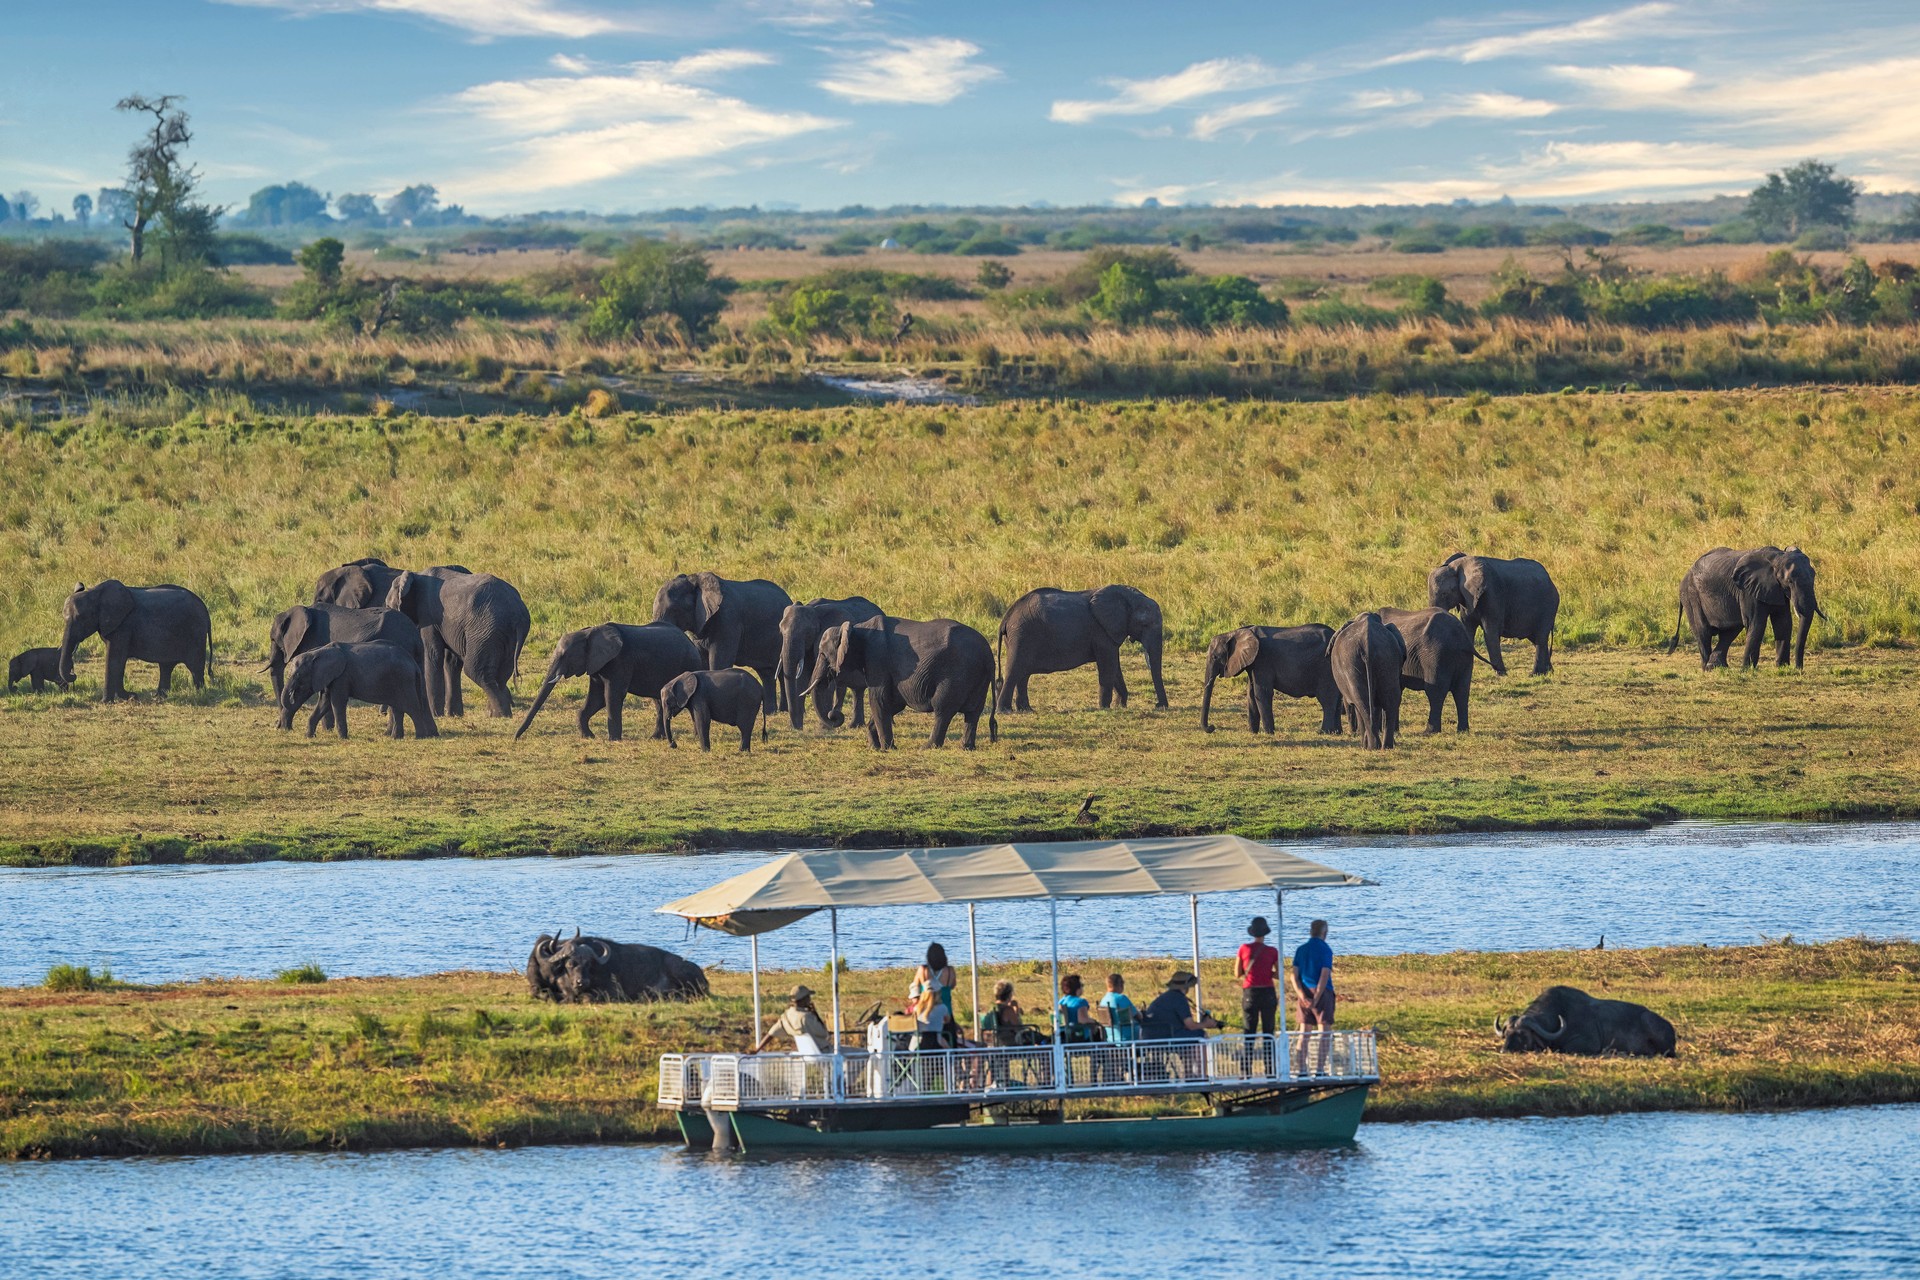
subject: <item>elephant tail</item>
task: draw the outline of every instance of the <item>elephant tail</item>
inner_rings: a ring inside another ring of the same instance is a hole
[[[988,723],[990,744],[998,742],[998,731],[996,710],[1000,689],[1002,668],[1001,661],[1005,637],[1005,627],[1003,621],[998,637],[998,644],[995,649],[993,674],[990,680],[988,703]]]
[[[1479,648],[1470,646],[1470,650],[1474,658],[1491,668],[1492,664],[1489,658],[1480,652]]]
[[[1682,605],[1678,611],[1676,619],[1676,626],[1672,637],[1666,650],[1669,655],[1673,654],[1677,649],[1680,637],[1681,624],[1684,617],[1684,606]]]

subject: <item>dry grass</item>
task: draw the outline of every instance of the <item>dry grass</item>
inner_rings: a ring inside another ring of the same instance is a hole
[[[469,973],[414,979],[333,980],[317,987],[219,981],[86,993],[0,989],[0,1155],[6,1158],[648,1139],[670,1136],[671,1117],[652,1109],[657,1055],[668,1050],[739,1049],[750,1043],[750,1003],[745,975],[714,971],[715,997],[683,1006],[552,1007],[531,1004],[517,976]],[[1342,1025],[1378,1027],[1383,1081],[1368,1114],[1375,1120],[1688,1108],[1727,1109],[1901,1101],[1920,1099],[1920,946],[1847,940],[1826,945],[1350,958],[1340,960]],[[1681,1055],[1675,1060],[1571,1059],[1553,1055],[1501,1056],[1487,1026],[1555,981],[1646,1002],[1677,1024]],[[902,995],[906,970],[848,973],[842,999],[850,1007]],[[1030,1007],[1045,1004],[1044,962],[992,966],[981,983],[1009,977]],[[1155,991],[1175,962],[1133,961],[1118,965],[1135,992]],[[1214,992],[1226,991],[1224,961],[1203,971]],[[769,975],[767,991],[810,975]]]

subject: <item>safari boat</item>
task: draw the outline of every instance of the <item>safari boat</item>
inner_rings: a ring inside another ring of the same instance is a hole
[[[1283,998],[1276,1034],[1092,1043],[946,1049],[914,1049],[912,1031],[877,1013],[842,1031],[838,918],[841,910],[946,903],[966,905],[975,1031],[980,1012],[976,908],[985,902],[1046,900],[1052,935],[1052,993],[1059,987],[1059,903],[1111,897],[1186,896],[1199,974],[1199,905],[1205,894],[1271,890],[1280,924],[1287,891],[1369,884],[1365,879],[1235,836],[794,853],[659,909],[695,924],[751,940],[755,1026],[762,1024],[757,936],[824,910],[829,914],[832,1048],[818,1052],[667,1054],[660,1061],[658,1106],[675,1113],[689,1149],[826,1151],[1255,1148],[1339,1144],[1353,1141],[1369,1090],[1379,1079],[1373,1031],[1288,1032]]]

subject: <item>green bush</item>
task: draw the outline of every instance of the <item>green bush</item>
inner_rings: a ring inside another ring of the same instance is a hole
[[[327,982],[327,975],[318,964],[309,962],[299,966],[280,971],[276,976],[275,982],[285,985],[321,984]]]
[[[139,267],[123,264],[102,271],[94,288],[93,310],[116,319],[200,319],[227,316],[258,317],[272,314],[272,305],[267,296],[224,272],[190,265],[170,269],[146,264]]]
[[[1398,324],[1402,318],[1398,312],[1340,298],[1327,298],[1302,305],[1292,313],[1296,324],[1329,328],[1353,327],[1370,328],[1389,327]]]
[[[1587,313],[1586,302],[1577,279],[1568,274],[1553,280],[1542,280],[1534,277],[1516,260],[1509,258],[1494,275],[1492,292],[1481,304],[1482,313],[1489,317],[1523,319],[1536,321],[1558,319],[1583,320]]]
[[[42,985],[48,990],[58,992],[76,992],[102,990],[122,985],[115,980],[110,968],[104,968],[96,975],[89,966],[77,966],[69,964],[57,964],[49,969]]]
[[[714,276],[706,256],[692,246],[669,242],[637,241],[630,245],[602,278],[599,292],[581,326],[588,337],[602,341],[632,340],[665,325],[689,341],[699,341],[723,311],[730,279]]]
[[[768,305],[768,320],[782,333],[802,340],[816,336],[879,337],[895,325],[895,307],[885,294],[853,291],[802,283],[772,298]]]
[[[102,247],[87,241],[47,240],[31,243],[0,239],[0,311],[19,309],[40,315],[65,316],[77,314],[90,304],[99,266],[108,255]]]
[[[1256,283],[1245,276],[1223,275],[1209,278],[1187,277],[1170,282],[1160,290],[1168,308],[1179,323],[1195,328],[1272,328],[1287,323],[1288,309],[1284,302],[1264,296]]]
[[[1717,272],[1701,276],[1648,276],[1596,281],[1589,287],[1588,315],[1605,322],[1645,328],[1664,328],[1740,322],[1752,319],[1759,309],[1755,295],[1738,287]]]
[[[1677,228],[1663,224],[1653,223],[1643,223],[1633,226],[1616,236],[1614,242],[1623,245],[1667,247],[1683,243],[1685,239],[1684,233]]]
[[[1134,262],[1123,260],[1114,262],[1102,273],[1098,289],[1087,305],[1093,315],[1122,327],[1131,327],[1149,322],[1160,307],[1162,298],[1159,280],[1146,268]]]
[[[1844,229],[1836,226],[1817,226],[1808,229],[1797,236],[1792,243],[1794,248],[1803,251],[1841,251],[1847,249],[1851,242],[1848,232]]]
[[[283,245],[258,235],[243,233],[228,232],[218,234],[213,241],[213,261],[218,265],[228,266],[241,265],[285,265],[294,262],[293,254]]]

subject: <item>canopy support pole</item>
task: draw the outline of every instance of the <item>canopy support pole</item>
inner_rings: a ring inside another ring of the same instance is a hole
[[[1191,939],[1193,959],[1193,971],[1195,976],[1194,995],[1194,1009],[1196,1021],[1204,1017],[1204,1007],[1200,977],[1201,963],[1201,955],[1198,919],[1197,894],[1189,894]]]
[[[753,1015],[756,1040],[762,1031],[762,1010],[758,945],[758,934],[752,934],[750,938],[750,945],[752,976]]]
[[[968,923],[971,989],[971,1017],[976,1040],[980,1036],[981,1018],[979,993],[980,989],[978,967],[976,921],[975,904],[970,902],[967,906]]]
[[[841,1027],[841,1007],[837,921],[837,908],[829,908],[830,928],[830,976],[833,1010],[833,1020],[832,1027],[834,1039],[833,1053],[837,1056],[840,1051]]]
[[[1284,890],[1276,889],[1276,913],[1274,931],[1274,943],[1277,954],[1275,976],[1277,1003],[1277,1020],[1278,1042],[1274,1074],[1281,1075],[1286,1073],[1286,1064],[1289,1060],[1287,1050],[1287,1007],[1289,1002],[1286,979],[1286,954],[1283,943],[1284,931]]]
[[[1054,1084],[1055,1092],[1064,1093],[1067,1081],[1063,1029],[1058,1015],[1059,959],[1057,916],[1057,900],[1048,898],[1051,941],[1051,984],[1049,996],[1049,1007],[1053,1011],[1050,1021],[1052,1033]]]

